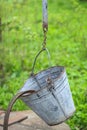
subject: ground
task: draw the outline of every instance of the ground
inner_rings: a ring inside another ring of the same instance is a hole
[[[69,126],[67,124],[63,123],[59,125],[53,126],[49,126],[41,119],[32,111],[30,109],[29,111],[25,111],[15,112],[11,112],[10,117],[9,124],[10,122],[11,124],[14,117],[14,121],[19,119],[19,120],[23,118],[26,118],[27,116],[27,119],[25,119],[22,121],[20,121],[14,124],[9,126],[9,130],[21,130],[19,129],[24,130],[70,130]],[[1,125],[3,125],[3,119],[4,113],[3,113],[0,115],[0,130],[3,130],[3,127]]]

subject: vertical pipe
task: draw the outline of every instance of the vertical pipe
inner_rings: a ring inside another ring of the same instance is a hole
[[[48,5],[47,4],[47,0],[42,0],[42,5],[43,9],[42,7],[43,15],[43,30],[46,31],[48,30],[48,15],[47,11]]]

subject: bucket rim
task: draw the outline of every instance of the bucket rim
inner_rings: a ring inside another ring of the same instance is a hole
[[[43,72],[56,67],[59,68],[59,67],[63,68],[63,70],[60,75],[59,78],[65,70],[65,67],[63,66],[53,66],[51,67],[50,67],[46,69],[44,69],[39,72],[35,73],[29,77],[31,78],[38,75],[39,74]]]

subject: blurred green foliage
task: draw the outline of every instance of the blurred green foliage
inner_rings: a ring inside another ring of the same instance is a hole
[[[49,28],[47,36],[47,46],[51,54],[52,65],[61,65],[66,67],[66,69],[70,84],[72,93],[76,108],[76,111],[73,117],[66,122],[70,125],[72,130],[87,130],[87,21],[87,2],[82,3],[75,0],[63,0],[65,1],[57,0],[48,0]],[[31,71],[33,62],[36,54],[41,49],[43,40],[42,23],[42,5],[41,0],[29,0],[23,1],[25,0],[1,0],[0,6],[2,10],[0,16],[2,19],[2,27],[1,25],[3,35],[2,36],[3,41],[0,44],[0,108],[6,110],[7,106],[13,95],[17,93],[21,87],[28,78]],[[48,61],[45,54],[42,54],[38,60],[35,70],[35,72],[39,72],[39,71],[48,67]],[[21,101],[17,101],[13,109],[14,110],[21,110],[28,109]]]

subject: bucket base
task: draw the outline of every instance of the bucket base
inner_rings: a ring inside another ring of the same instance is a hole
[[[52,124],[47,124],[50,126],[54,126],[59,125],[67,120],[71,117],[72,117],[72,115],[76,112],[74,111],[67,119],[58,123]]]

